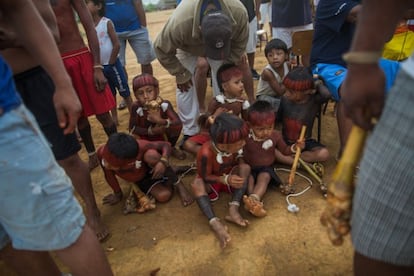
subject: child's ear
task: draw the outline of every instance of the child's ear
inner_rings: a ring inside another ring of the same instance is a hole
[[[227,91],[228,87],[228,82],[223,82],[222,85],[223,91]]]

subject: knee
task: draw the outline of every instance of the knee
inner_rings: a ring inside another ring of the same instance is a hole
[[[202,196],[206,194],[206,191],[204,185],[204,181],[200,178],[196,177],[192,183],[191,182],[191,186],[193,193],[196,198]]]
[[[196,74],[201,75],[206,75],[207,77],[207,73],[209,69],[209,64],[206,58],[202,57],[201,57],[197,59],[196,68]]]
[[[327,148],[322,148],[320,151],[319,156],[320,161],[327,161],[329,159],[330,155],[330,154]]]
[[[171,191],[167,189],[164,189],[158,192],[156,193],[158,194],[153,195],[158,202],[163,203],[167,202],[171,199],[172,195],[172,191]]]

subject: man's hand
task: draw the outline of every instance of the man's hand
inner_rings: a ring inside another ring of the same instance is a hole
[[[373,128],[375,124],[375,119],[380,117],[384,105],[385,95],[385,76],[378,64],[349,64],[347,75],[341,89],[341,100],[344,106],[346,114],[352,119],[355,124],[366,130],[369,130]]]
[[[104,91],[104,89],[107,83],[107,79],[105,77],[103,73],[103,70],[99,68],[94,68],[94,78],[96,89],[99,91]]]
[[[179,84],[177,82],[177,88],[182,92],[188,92],[188,91],[193,85],[191,78],[189,81]]]
[[[74,131],[78,121],[82,109],[81,104],[76,93],[73,88],[70,82],[69,82],[68,86],[62,87],[56,87],[55,92],[53,98],[55,108],[59,124],[60,127],[64,129],[64,134],[68,134]]]

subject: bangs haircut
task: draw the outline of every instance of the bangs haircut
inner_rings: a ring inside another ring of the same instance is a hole
[[[279,39],[271,39],[266,45],[264,52],[266,57],[270,51],[274,49],[277,50],[282,50],[286,53],[284,54],[288,54],[288,50],[287,46],[285,42]]]
[[[210,134],[212,141],[216,144],[231,144],[247,138],[249,131],[249,127],[248,129],[247,123],[240,118],[232,114],[228,113],[222,113],[216,117],[213,124],[210,128]]]
[[[115,133],[110,136],[106,145],[107,148],[110,153],[116,157],[120,159],[134,159],[138,154],[139,150],[139,146],[135,138],[132,136],[128,134],[124,133]]]
[[[232,63],[230,64],[225,64],[220,67],[217,72],[217,81],[221,92],[223,92],[222,83],[229,81],[230,79],[234,77],[238,77],[243,76],[243,72],[234,64]]]
[[[158,81],[153,75],[146,73],[145,73],[134,77],[134,78],[132,82],[133,87],[133,91],[135,91],[142,87],[149,85],[153,86],[157,88],[159,87],[159,85]]]
[[[286,75],[286,76],[283,81],[283,85],[288,89],[295,91],[305,91],[309,89],[313,89],[314,88],[314,84],[313,75],[310,68],[308,67],[297,67],[293,69]]]
[[[270,103],[266,101],[260,100],[259,100],[255,102],[248,108],[247,115],[247,120],[250,124],[254,126],[273,125],[275,121],[276,117],[275,111]]]

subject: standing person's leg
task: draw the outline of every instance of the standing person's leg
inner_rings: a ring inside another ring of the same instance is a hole
[[[127,39],[130,45],[136,56],[138,64],[141,64],[141,69],[142,73],[147,73],[153,75],[153,69],[151,64],[156,58],[155,52],[151,41],[149,37],[148,29],[143,27],[137,30],[129,32]]]
[[[93,231],[86,225],[85,225],[80,235],[76,241],[69,246],[63,249],[54,251],[59,259],[61,259],[63,263],[69,267],[73,275],[85,275],[83,276],[94,275],[107,276],[113,275],[110,265],[102,248],[98,241],[95,237]]]
[[[412,275],[414,271],[414,219],[412,210],[414,210],[414,175],[411,169],[414,156],[413,144],[414,138],[413,124],[414,120],[414,95],[412,89],[414,82],[413,77],[402,71],[399,75],[387,99],[381,116],[372,133],[366,142],[358,176],[358,182],[353,199],[351,235],[356,254],[354,268],[355,275]]]
[[[217,78],[217,73],[220,67],[223,65],[224,61],[220,60],[214,60],[207,58],[209,65],[210,65],[212,82],[213,93],[213,97],[222,94],[218,85]]]
[[[257,18],[255,17],[249,24],[249,36],[248,41],[246,46],[246,50],[248,59],[248,61],[252,76],[254,80],[259,80],[260,76],[254,68],[255,56],[257,41]]]
[[[48,252],[33,251],[23,250],[17,250],[12,247],[9,242],[0,252],[0,258],[9,266],[19,275],[44,276],[62,276],[61,272],[53,260]]]
[[[106,226],[103,224],[100,213],[93,190],[91,177],[88,168],[84,162],[83,162],[78,154],[75,154],[63,160],[59,160],[58,162],[64,169],[66,173],[70,178],[75,189],[79,194],[83,201],[85,205],[85,215],[87,219],[87,223],[95,233],[99,241],[103,241],[109,237],[109,232]]]
[[[64,264],[77,275],[112,275],[111,269],[103,251],[93,232],[88,227],[80,205],[74,196],[71,182],[61,167],[57,165],[47,142],[31,115],[23,105],[0,116],[0,150],[0,174],[11,182],[0,186],[0,193],[3,199],[0,203],[0,207],[2,220],[0,229],[1,245],[5,245],[6,238],[10,238],[13,248],[34,251],[52,251],[57,250]],[[11,155],[16,162],[6,162]],[[71,252],[70,257],[59,252]],[[17,134],[20,139],[15,139]]]
[[[178,114],[183,124],[183,128],[182,132],[185,137],[192,136],[199,132],[199,127],[197,121],[200,113],[195,84],[194,74],[196,67],[197,61],[197,57],[185,52],[179,50],[177,53],[177,57],[180,61],[183,66],[188,70],[193,73],[193,85],[187,92],[183,92],[177,88],[176,92],[177,108]]]
[[[119,55],[118,57],[120,62],[123,67],[124,72],[127,80],[128,82],[128,73],[126,69],[126,59],[125,54],[126,56],[126,50],[127,34],[126,32],[117,33],[117,34],[120,45]],[[122,110],[126,108],[127,106],[126,102],[123,100],[122,100],[117,107],[120,110]]]
[[[194,76],[195,83],[194,84],[195,88],[197,92],[198,103],[199,105],[200,113],[204,113],[207,111],[205,102],[207,86],[207,78],[208,72],[210,67],[206,58],[204,57],[198,57],[195,71]],[[213,75],[210,77],[213,78]]]
[[[27,107],[34,115],[43,133],[50,144],[55,158],[70,177],[75,188],[85,202],[85,210],[88,223],[97,235],[98,239],[102,239],[108,236],[108,230],[101,220],[100,213],[95,201],[90,174],[86,165],[79,157],[78,152],[81,148],[75,133],[64,135],[63,131],[58,122],[56,112],[54,107],[53,98],[55,87],[53,82],[44,70],[40,67],[35,67],[14,76],[15,83],[22,98]],[[37,91],[35,96],[33,96],[33,91]]]

